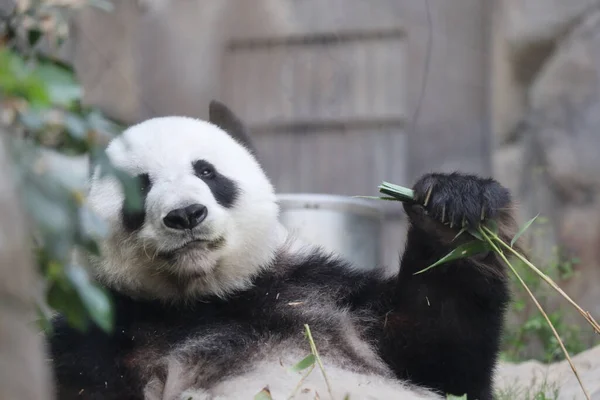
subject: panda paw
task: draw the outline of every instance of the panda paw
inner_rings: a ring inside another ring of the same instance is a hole
[[[424,224],[430,227],[432,220],[437,223],[436,231],[440,232],[440,225],[446,228],[457,229],[464,227],[476,227],[486,220],[510,217],[511,199],[509,191],[492,178],[482,178],[472,175],[456,173],[447,174],[437,173],[432,173],[422,176],[413,187],[415,203],[411,204],[405,203],[405,209],[410,217],[413,224]]]

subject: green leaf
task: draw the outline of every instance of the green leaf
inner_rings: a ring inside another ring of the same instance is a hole
[[[254,400],[272,400],[271,394],[269,389],[268,386],[266,386],[256,395],[254,396]]]
[[[314,354],[311,353],[291,368],[292,371],[297,372],[301,371],[311,366],[315,363],[315,358]]]
[[[447,400],[467,400],[467,395],[465,394],[461,396],[456,396],[448,394],[447,396]]]
[[[50,287],[47,293],[47,302],[50,307],[65,316],[69,325],[81,331],[85,331],[89,324],[86,311],[76,291],[72,288],[62,282],[53,282]]]
[[[498,225],[496,221],[494,220],[487,220],[484,225],[495,235],[498,235],[499,231]]]
[[[87,238],[80,238],[78,241],[80,246],[84,248],[86,251],[92,255],[96,256],[100,256],[101,255],[101,251],[98,242],[95,240]]]
[[[140,188],[141,190],[141,183],[139,180],[114,166],[104,151],[99,149],[94,148],[91,153],[92,163],[100,167],[100,177],[111,175],[118,179],[123,189],[125,197],[124,207],[129,211],[140,211],[143,207],[143,203]]]
[[[65,127],[70,136],[78,140],[85,140],[87,137],[88,127],[85,120],[77,114],[71,113],[66,113],[64,121]]]
[[[120,170],[115,169],[113,173],[117,179],[121,182],[125,197],[124,208],[129,211],[133,212],[142,210],[143,206],[143,203],[141,195],[141,182],[136,178],[131,176],[124,172]]]
[[[66,236],[73,226],[71,213],[75,211],[75,204],[69,201],[68,197],[57,183],[47,176],[31,176],[24,182],[23,189],[23,197],[30,215],[36,223],[38,227],[48,233]]]
[[[99,110],[93,110],[88,113],[86,117],[87,123],[90,128],[91,129],[113,137],[121,133],[125,128],[104,116]]]
[[[37,131],[42,130],[45,126],[46,122],[45,117],[47,116],[36,109],[30,109],[24,111],[19,114],[19,120],[24,127],[31,131]]]
[[[53,332],[52,325],[50,321],[51,320],[51,316],[46,313],[38,303],[36,306],[36,311],[38,318],[36,321],[37,325],[38,325],[39,329],[47,335],[51,334]]]
[[[453,242],[465,232],[468,230],[466,228],[462,228],[451,241],[452,242]]]
[[[42,32],[38,29],[30,29],[27,34],[30,47],[34,47],[38,42],[42,36]]]
[[[484,241],[484,239],[480,232],[477,230],[473,228],[468,228],[467,230],[469,234],[470,234],[474,237],[482,241]]]
[[[98,239],[106,236],[108,232],[108,226],[105,221],[101,219],[98,215],[92,211],[87,204],[83,204],[78,210],[79,214],[80,228],[82,232],[86,237]]]
[[[529,228],[534,221],[538,218],[539,214],[538,214],[523,225],[521,228],[513,238],[510,243],[510,245],[512,248],[515,242],[516,244],[516,242],[520,236],[522,236],[525,231]]]
[[[37,70],[37,75],[46,83],[50,97],[53,103],[61,106],[70,107],[72,103],[81,100],[83,94],[82,89],[76,80],[74,75],[68,70],[60,67],[55,64],[46,63],[39,66]]]
[[[112,305],[106,292],[101,288],[97,286],[90,280],[86,271],[81,266],[69,265],[65,270],[68,279],[79,295],[92,320],[101,328],[107,332],[112,331],[113,323],[113,318]]]
[[[50,104],[50,97],[47,89],[47,85],[41,77],[37,76],[31,68],[26,66],[23,58],[19,55],[7,49],[2,49],[0,52],[0,88],[4,97],[18,97],[23,98],[28,101],[31,107],[44,107]]]
[[[414,275],[422,273],[430,269],[445,263],[456,260],[470,257],[485,252],[490,251],[490,245],[486,242],[476,241],[472,241],[459,246],[453,250],[445,256],[433,264],[426,268],[422,270],[415,273]]]

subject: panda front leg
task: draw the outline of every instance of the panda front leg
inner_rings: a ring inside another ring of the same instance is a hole
[[[498,223],[500,236],[507,239],[514,230],[510,192],[495,181],[464,174],[426,174],[414,186],[416,204],[405,204],[410,223],[405,251],[402,259],[393,311],[386,315],[382,353],[398,377],[439,391],[443,394],[467,395],[468,400],[492,400],[492,379],[498,353],[506,306],[509,300],[509,291],[505,267],[497,255],[492,252],[440,265],[420,274],[414,274],[440,259],[462,242],[470,239],[468,235],[456,236],[464,224],[476,227],[483,221],[493,219]]]

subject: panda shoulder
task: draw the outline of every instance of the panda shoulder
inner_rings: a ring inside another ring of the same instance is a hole
[[[368,266],[355,265],[342,256],[319,247],[310,246],[282,252],[275,260],[274,271],[289,283],[298,285],[313,284],[323,287],[338,287],[342,285],[348,288],[372,284],[377,285],[389,281],[391,277],[385,270]]]

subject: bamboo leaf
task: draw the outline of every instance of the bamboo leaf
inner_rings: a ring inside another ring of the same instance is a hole
[[[254,396],[254,400],[272,400],[272,397],[269,389],[268,386],[265,386],[260,392]]]
[[[521,228],[513,238],[510,243],[510,245],[512,248],[515,242],[516,244],[516,242],[520,236],[522,236],[525,232],[538,217],[540,215],[538,214],[523,225]]]
[[[497,236],[499,232],[498,225],[496,221],[494,220],[488,220],[490,221],[486,221],[484,225],[495,235]]]
[[[314,354],[311,353],[291,368],[292,371],[297,372],[301,371],[311,366],[315,363],[315,358]]]
[[[451,242],[453,242],[459,237],[466,231],[468,230],[466,228],[462,228],[456,235],[452,240]]]
[[[113,327],[114,317],[110,298],[103,288],[97,286],[92,282],[84,269],[77,265],[68,265],[65,270],[66,276],[74,290],[77,291],[82,303],[92,320],[102,329],[110,333]]]
[[[422,273],[430,269],[440,265],[448,262],[470,257],[490,250],[490,247],[488,243],[480,241],[471,241],[456,248],[435,263],[424,269],[415,273],[414,275]]]
[[[478,230],[471,228],[466,229],[468,230],[469,234],[470,234],[474,237],[482,241],[484,241],[484,239],[480,232]]]

